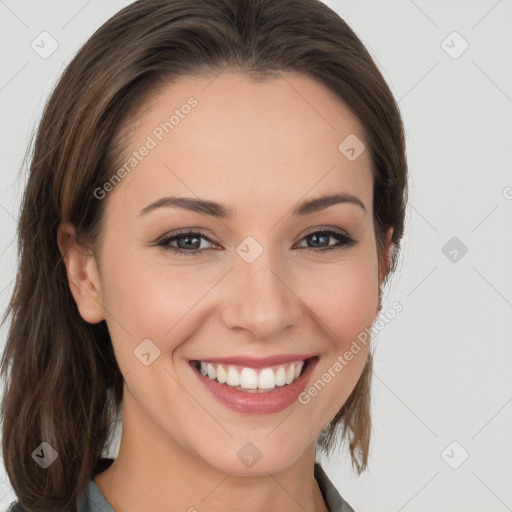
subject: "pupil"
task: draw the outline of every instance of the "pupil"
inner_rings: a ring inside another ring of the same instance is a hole
[[[311,234],[312,241],[313,239],[313,244],[314,244],[318,245],[318,241],[317,243],[318,238],[323,239],[325,242],[325,239],[329,237],[324,234],[313,234],[312,236]]]
[[[184,241],[184,244],[180,243],[179,242],[180,248],[190,248],[188,247],[183,247],[183,245],[187,245],[189,244],[188,240],[192,239],[197,241],[199,237],[187,235],[180,238],[181,241]],[[198,248],[196,247],[191,247],[194,248]],[[197,244],[198,243],[194,244],[197,245]]]

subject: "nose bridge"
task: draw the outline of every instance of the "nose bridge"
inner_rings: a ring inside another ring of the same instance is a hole
[[[222,309],[222,319],[226,327],[232,328],[236,327],[245,329],[251,332],[253,336],[259,339],[268,338],[278,334],[287,327],[298,323],[301,318],[301,308],[299,299],[288,282],[282,266],[275,259],[273,251],[257,245],[254,240],[246,240],[239,245],[230,278],[230,286],[235,291],[228,294]]]

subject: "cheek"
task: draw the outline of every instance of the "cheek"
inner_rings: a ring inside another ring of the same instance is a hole
[[[310,388],[306,388],[299,402],[313,408],[312,416],[330,421],[349,397],[363,371],[370,345],[370,337],[368,333],[377,315],[379,289],[376,258],[371,257],[371,253],[362,253],[357,257],[348,259],[342,263],[318,270],[310,280],[312,284],[301,296],[308,297],[308,304],[312,311],[317,322],[315,327],[322,329],[321,337],[326,341],[324,355],[316,369],[316,377]]]
[[[176,259],[167,265],[162,255],[142,256],[135,253],[126,257],[112,258],[107,262],[108,268],[103,284],[105,288],[103,299],[104,306],[108,313],[109,330],[115,345],[120,343],[114,340],[122,340],[124,352],[129,344],[132,350],[148,337],[164,352],[173,351],[190,333],[190,325],[195,323],[198,315],[204,315],[207,301],[201,302],[218,280],[219,267],[176,264]]]
[[[362,251],[336,264],[319,266],[302,280],[302,289],[297,293],[309,307],[318,321],[319,327],[324,329],[323,335],[334,341],[337,350],[342,350],[366,328],[370,327],[374,321],[377,313],[379,291],[376,258]]]

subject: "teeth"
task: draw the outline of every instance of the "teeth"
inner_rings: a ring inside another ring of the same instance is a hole
[[[228,366],[227,376],[227,380],[226,384],[230,386],[239,386],[240,384],[240,373],[235,369],[237,368],[230,367]]]
[[[220,365],[218,365],[217,368],[216,373],[216,377],[219,383],[226,383],[227,379],[227,374],[223,367]]]
[[[258,377],[258,389],[273,389],[276,385],[277,378],[277,374],[274,374],[271,368],[264,368],[260,373]]]
[[[304,362],[302,361],[300,361],[295,367],[295,372],[294,376],[296,380],[299,376],[303,366]]]
[[[279,386],[284,386],[285,384],[289,384],[294,380],[292,379],[288,382],[287,383],[286,377],[286,373],[283,366],[280,366],[278,370],[276,371],[275,376],[275,384]],[[293,372],[294,365],[290,365],[289,371]]]
[[[211,379],[238,389],[253,392],[257,392],[257,390],[269,390],[290,384],[299,377],[304,365],[304,361],[297,361],[258,370],[252,368],[211,363],[200,361],[200,372]]]
[[[240,374],[240,386],[244,389],[258,389],[258,374],[254,369],[250,368],[243,368]]]

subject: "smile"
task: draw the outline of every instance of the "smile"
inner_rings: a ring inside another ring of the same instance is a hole
[[[304,366],[304,360],[299,360],[293,362],[257,369],[235,365],[218,364],[201,361],[197,362],[197,367],[203,375],[207,376],[211,379],[223,384],[233,387],[236,389],[249,391],[274,389],[277,386],[283,386],[288,385],[295,381],[300,375]]]
[[[305,388],[311,374],[318,361],[318,355],[302,359],[290,360],[269,366],[263,366],[266,360],[260,360],[252,365],[260,368],[236,364],[230,362],[191,360],[188,362],[202,383],[212,396],[229,408],[237,412],[253,414],[259,414],[277,412],[291,405]]]

